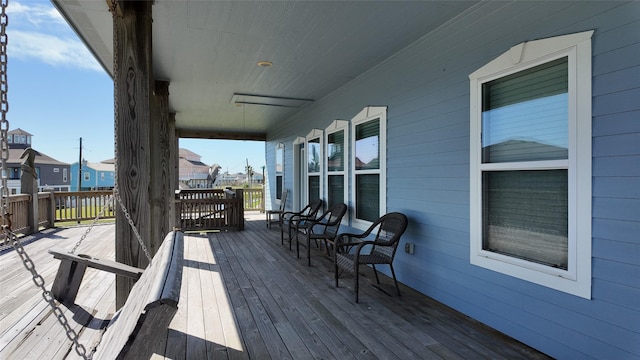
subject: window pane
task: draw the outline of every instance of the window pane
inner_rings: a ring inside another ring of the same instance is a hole
[[[276,197],[277,199],[281,199],[282,198],[283,182],[283,176],[281,175],[277,175],[276,178]]]
[[[544,264],[558,268],[567,269],[568,255],[568,183],[567,170],[542,170],[538,171],[500,171],[483,173],[483,249]]]
[[[344,130],[340,130],[342,131],[335,132],[328,135],[327,154],[328,167],[328,171],[344,171]]]
[[[568,155],[568,61],[566,57],[535,67],[483,84],[482,93],[483,102],[482,123],[482,150],[484,163],[561,159],[567,159]]]
[[[379,176],[378,174],[364,174],[362,175],[356,175],[356,187],[355,191],[356,195],[356,218],[373,222],[380,217],[380,199]]]
[[[315,173],[320,172],[320,138],[315,138],[317,139],[309,140],[308,145],[308,173]]]
[[[309,199],[309,203],[310,203],[316,200],[320,199],[320,177],[318,176],[309,176],[308,179],[309,186],[308,189]]]
[[[282,146],[278,146],[276,150],[276,174],[282,174],[284,169],[284,149]]]
[[[282,195],[283,187],[283,183],[284,161],[284,147],[282,143],[279,143],[276,148],[276,166],[275,170],[276,174],[276,199],[281,199]]]
[[[355,170],[375,169],[379,169],[379,155],[380,119],[375,119],[362,124],[356,125],[355,130]]]
[[[344,194],[344,175],[332,175],[328,177],[328,197],[327,202],[328,208],[336,204],[345,203]]]

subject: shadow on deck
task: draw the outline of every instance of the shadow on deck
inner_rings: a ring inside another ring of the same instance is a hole
[[[300,359],[320,358],[329,359],[421,359],[425,358],[468,359],[474,358],[542,359],[546,356],[451,309],[405,286],[401,287],[402,297],[395,296],[391,280],[383,276],[383,292],[369,285],[374,278],[371,270],[365,270],[359,304],[353,303],[352,275],[344,274],[339,288],[335,288],[331,261],[315,249],[311,268],[280,242],[279,228],[266,230],[263,215],[247,213],[246,231],[199,234],[188,234],[185,238],[185,263],[179,309],[170,326],[165,353],[159,356],[174,359],[210,359],[214,358],[251,359],[285,358]],[[0,359],[44,358],[83,358],[72,349],[70,341],[14,252],[6,250],[0,257],[2,300],[0,304]],[[78,337],[78,342],[90,350],[99,340],[104,321],[114,314],[114,275],[91,269],[87,272],[74,307],[60,307]],[[71,249],[87,228],[54,229],[24,246],[49,287],[59,264],[46,251],[54,245]],[[114,259],[113,224],[95,227],[78,252]],[[79,323],[88,325],[85,330]]]

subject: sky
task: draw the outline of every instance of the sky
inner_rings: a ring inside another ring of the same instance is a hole
[[[79,161],[79,138],[83,140],[83,158],[90,162],[99,162],[114,157],[114,137],[113,82],[51,3],[47,0],[11,0],[7,10],[8,19],[8,95],[9,107],[8,118],[10,131],[19,128],[32,134],[32,147],[40,152],[69,164]],[[232,173],[244,171],[247,161],[256,171],[265,165],[264,152],[264,142],[187,139],[180,139],[180,147],[185,148],[202,156],[201,161],[209,165],[219,164],[223,170]]]

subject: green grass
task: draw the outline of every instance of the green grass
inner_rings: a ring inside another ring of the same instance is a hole
[[[87,220],[90,224],[96,216],[103,210],[103,206],[83,206],[79,215],[77,213],[77,209],[74,207],[61,209],[57,209],[55,215],[56,223],[68,222],[73,223],[77,223],[76,217],[78,215],[82,218],[89,219]],[[115,212],[108,209],[107,208],[101,217],[115,216]],[[81,223],[85,221],[86,220],[82,220]]]

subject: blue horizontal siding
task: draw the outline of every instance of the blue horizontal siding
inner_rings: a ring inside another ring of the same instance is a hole
[[[625,263],[618,261],[612,261],[599,258],[593,258],[593,271],[599,279],[622,285],[640,289],[640,266],[636,264]],[[626,274],[626,276],[620,276],[620,274]],[[638,325],[638,329],[640,329],[640,322]]]
[[[633,111],[608,115],[596,116],[593,119],[593,137],[640,132],[640,121],[636,121],[640,118],[640,110]]]
[[[597,93],[593,93],[592,96],[597,96],[614,93],[635,88],[638,87],[637,80],[640,76],[640,65],[620,70],[593,77],[593,88],[599,92]]]
[[[593,100],[593,115],[597,116],[605,114],[612,114],[633,111],[640,109],[640,102],[637,100],[640,99],[640,87],[611,94],[607,94],[596,97]],[[640,52],[636,56],[640,59]]]
[[[640,199],[601,198],[593,198],[593,218],[603,218],[620,220],[636,222],[640,222]]]
[[[593,181],[593,197],[600,197],[623,198],[628,199],[640,199],[640,177],[596,177]]]
[[[638,266],[638,259],[640,259],[640,246],[638,245],[637,234],[639,233],[635,233],[634,237],[636,241],[632,242],[594,238],[592,246],[595,257],[616,261]],[[626,274],[621,274],[621,276],[626,276]],[[597,277],[597,273],[593,275]],[[640,304],[636,303],[639,307]]]
[[[410,223],[402,242],[415,242],[415,255],[398,252],[395,267],[400,281],[515,338],[557,358],[640,358],[640,235],[640,75],[640,2],[550,2],[498,2],[480,3],[465,14],[442,26],[326,97],[301,110],[268,134],[267,161],[272,163],[275,143],[285,142],[285,187],[293,189],[293,157],[291,143],[296,136],[304,136],[313,128],[323,129],[335,119],[349,119],[367,105],[388,106],[387,155],[387,211],[402,211],[409,217]],[[469,259],[469,74],[520,42],[594,29],[592,72],[593,149],[592,252],[592,299],[584,299],[471,265]],[[267,181],[276,181],[271,174]]]
[[[611,157],[595,157],[593,160],[593,167],[592,174],[594,177],[609,176],[623,176],[640,177],[640,171],[640,155],[627,155],[629,156]]]

